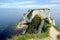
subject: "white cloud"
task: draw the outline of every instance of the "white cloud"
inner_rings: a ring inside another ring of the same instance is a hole
[[[9,5],[2,5],[2,7],[9,8],[49,8],[53,7],[60,6],[60,5],[54,4],[51,4],[47,5],[15,5],[9,6],[11,5],[7,6]],[[1,6],[0,5],[0,7],[1,7]]]
[[[60,2],[60,0],[53,0],[50,2]]]
[[[27,4],[37,2],[35,1],[27,1],[25,2],[18,2],[13,4]]]
[[[22,5],[34,3],[37,1],[26,1],[24,2],[18,2],[6,3],[0,3],[0,8],[7,8],[10,7],[8,8],[12,7],[10,8],[14,7],[18,7]]]
[[[0,3],[0,8],[42,8],[46,7],[49,8],[53,7],[60,6],[60,4],[52,4],[40,5],[36,5],[34,4],[34,5],[30,3],[34,3],[37,1],[27,1],[25,2],[20,2],[8,3]],[[24,4],[24,5],[23,6],[23,4]],[[27,4],[27,5],[26,6],[26,4]],[[29,4],[31,5],[28,5]]]
[[[25,8],[49,8],[53,7],[60,6],[60,5],[54,4],[50,4],[48,5],[27,5],[22,7]],[[20,5],[20,7],[21,7],[21,6]]]
[[[37,1],[26,1],[24,2],[18,2],[6,3],[0,3],[1,4],[10,4],[8,5],[17,4],[24,4],[35,3]]]

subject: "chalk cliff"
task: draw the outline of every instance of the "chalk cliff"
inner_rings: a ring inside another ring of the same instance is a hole
[[[40,9],[34,9],[28,10],[28,12],[24,15],[22,19],[17,25],[16,29],[23,29],[22,35],[23,34],[28,32],[29,33],[41,33],[45,31],[45,26],[45,25],[49,25],[50,24],[55,25],[55,19],[54,21],[51,17],[50,19],[50,9],[46,8],[42,8]],[[48,28],[48,26],[46,26],[46,28]],[[46,29],[46,30],[47,30],[47,29]]]

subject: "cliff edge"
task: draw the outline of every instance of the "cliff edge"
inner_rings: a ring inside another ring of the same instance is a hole
[[[32,38],[28,39],[31,40],[60,40],[58,39],[57,39],[57,35],[59,35],[60,31],[57,30],[55,26],[56,24],[55,25],[55,20],[50,17],[50,9],[46,8],[41,8],[43,9],[35,9],[27,10],[29,11],[25,14],[24,15],[21,21],[17,24],[16,29],[16,30],[20,30],[15,33],[27,34],[25,33],[32,34],[41,34],[45,35],[43,39],[35,38],[36,39]],[[20,28],[21,30],[22,28],[22,32],[18,32],[21,31]],[[45,37],[46,35],[46,39]],[[36,37],[37,37],[37,36],[36,35]],[[38,37],[39,37],[39,36],[38,35]],[[41,37],[42,37],[42,36],[41,35]]]

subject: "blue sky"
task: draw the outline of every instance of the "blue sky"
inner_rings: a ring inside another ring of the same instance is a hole
[[[0,8],[51,8],[56,9],[54,8],[59,9],[60,9],[60,0],[0,0]]]

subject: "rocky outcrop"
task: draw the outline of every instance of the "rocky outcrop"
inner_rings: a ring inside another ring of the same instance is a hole
[[[46,8],[41,8],[43,9],[34,9],[30,10],[26,13],[22,19],[24,19],[22,21],[18,23],[17,28],[17,29],[21,29],[22,27],[23,31],[22,34],[23,32],[23,34],[28,32],[29,33],[41,33],[43,29],[44,31],[47,27],[48,29],[48,26],[44,25],[46,24],[50,24],[55,25],[55,21],[54,20],[50,18],[50,9]],[[46,26],[46,28],[44,27]],[[45,29],[44,29],[44,28],[45,28]]]
[[[50,15],[50,9],[46,8],[44,9],[34,9],[30,10],[25,14],[23,18],[24,18],[25,21],[30,22],[31,22],[31,21],[34,17],[36,14],[40,15],[44,18],[48,17],[49,19]]]

